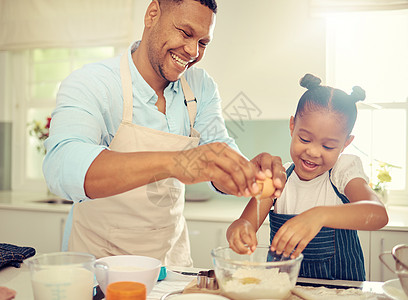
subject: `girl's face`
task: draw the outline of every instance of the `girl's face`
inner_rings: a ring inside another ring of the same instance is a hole
[[[345,128],[345,119],[342,115],[324,110],[319,110],[315,111],[305,111],[301,116],[297,116],[296,123],[293,116],[290,120],[290,130],[292,138],[290,149],[290,154],[295,166],[295,171],[301,180],[307,181],[313,179],[327,171],[333,167],[342,151],[350,144],[354,137],[348,134]]]

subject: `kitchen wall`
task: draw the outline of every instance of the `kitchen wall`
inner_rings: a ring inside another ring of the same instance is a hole
[[[310,15],[308,0],[264,0],[252,1],[218,0],[218,7],[217,20],[213,42],[209,45],[205,58],[198,66],[204,67],[217,82],[225,108],[241,91],[258,106],[260,113],[256,119],[285,119],[294,113],[297,102],[304,90],[298,83],[300,78],[306,73],[313,73],[325,80],[325,47],[326,43],[325,34],[326,29],[324,20]]]
[[[239,122],[235,120],[227,120],[226,123],[230,136],[233,136],[240,150],[248,159],[252,159],[261,152],[267,152],[273,155],[281,157],[283,163],[291,161],[289,151],[290,142],[291,140],[289,128],[289,118],[285,120],[252,120]],[[186,185],[186,200],[192,199],[214,197],[221,198],[229,196],[222,196],[211,189],[207,183],[198,183],[200,184]]]
[[[225,122],[228,129],[230,136],[233,136],[241,152],[249,159],[251,159],[262,152],[267,152],[273,155],[280,156],[283,162],[291,161],[289,151],[290,142],[291,140],[289,128],[289,117],[284,120],[258,120],[244,121],[240,124],[235,120],[229,120]]]

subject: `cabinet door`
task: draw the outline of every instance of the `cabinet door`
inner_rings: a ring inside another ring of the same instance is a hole
[[[231,223],[225,222],[197,221],[187,220],[188,227],[191,247],[191,254],[193,259],[194,267],[200,268],[211,269],[213,268],[213,264],[211,254],[211,249],[221,246],[229,246],[226,237],[226,231]],[[257,234],[258,244],[265,244],[269,245],[269,224],[264,224],[259,229]]]
[[[366,280],[371,280],[370,269],[370,254],[371,256],[370,249],[371,243],[370,238],[371,240],[371,232],[369,231],[358,231],[358,234],[360,241],[364,257],[365,270],[366,274]]]
[[[0,212],[0,242],[12,244],[19,246],[27,246],[35,248],[37,252],[44,253],[61,251],[61,247],[64,228],[67,215],[66,213],[60,213],[36,211],[14,210],[2,209]]]
[[[257,240],[259,245],[270,245],[270,229],[269,224],[264,224],[258,229],[257,236]]]
[[[227,246],[228,244],[226,237],[226,231],[230,223],[222,222],[196,221],[191,220],[187,220],[191,249],[191,253],[193,260],[194,267],[208,269],[213,269],[213,265],[211,255],[211,249],[221,246]]]
[[[387,251],[391,251],[393,247],[399,244],[408,244],[408,231],[396,231],[380,230],[371,232],[371,263],[370,268],[371,281],[381,281],[381,282],[396,278],[398,276],[392,272],[381,262],[379,258],[379,254]],[[395,263],[392,258],[391,255],[387,255],[385,258],[389,265],[395,268]]]

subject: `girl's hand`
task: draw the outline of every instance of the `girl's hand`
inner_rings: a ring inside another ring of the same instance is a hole
[[[257,243],[256,232],[254,228],[250,222],[242,218],[235,220],[228,228],[226,234],[229,244],[230,248],[239,254],[251,254],[256,249]]]
[[[296,258],[304,249],[308,244],[319,232],[323,226],[321,219],[316,212],[317,207],[308,210],[296,216],[285,222],[275,235],[271,245],[271,250],[279,254],[283,253],[283,255],[287,257]]]

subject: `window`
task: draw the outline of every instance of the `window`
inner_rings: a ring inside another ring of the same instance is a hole
[[[375,184],[379,162],[385,162],[398,167],[391,168],[392,181],[387,185],[390,192],[389,199],[390,203],[408,205],[408,159],[407,155],[408,111],[408,9],[397,11],[384,11],[330,15],[326,16],[327,28],[327,84],[350,92],[353,85],[359,85],[365,89],[367,97],[365,101],[358,103],[359,113],[354,131],[355,139],[347,151],[358,155],[362,158],[366,173]]]
[[[37,138],[29,134],[30,125],[34,120],[45,126],[47,120],[55,106],[55,99],[61,81],[73,71],[88,63],[114,56],[120,51],[114,47],[92,47],[90,48],[72,48],[36,49],[24,51],[14,51],[8,53],[10,81],[15,86],[10,85],[10,92],[15,104],[13,114],[13,127],[12,188],[18,190],[26,189],[33,190],[47,190],[42,172],[43,153],[37,149],[39,142]]]

